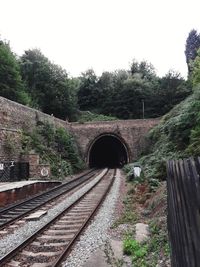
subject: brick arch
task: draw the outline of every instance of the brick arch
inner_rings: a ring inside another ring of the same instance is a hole
[[[97,141],[103,137],[108,136],[115,138],[119,141],[120,141],[124,148],[126,152],[127,158],[127,163],[129,163],[131,158],[131,156],[130,149],[128,145],[124,139],[124,138],[117,134],[112,132],[104,132],[106,133],[102,133],[97,136],[90,141],[86,150],[86,156],[85,154],[86,163],[89,167],[89,159],[91,151],[91,150],[93,146],[96,142]]]

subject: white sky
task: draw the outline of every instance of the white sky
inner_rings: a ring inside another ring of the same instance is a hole
[[[184,52],[186,39],[190,30],[194,28],[200,33],[200,0],[0,0],[0,32],[1,38],[9,40],[11,47],[15,53],[19,55],[23,54],[24,50],[35,48],[40,48],[43,54],[55,63],[60,65],[68,71],[72,76],[76,76],[89,68],[93,68],[97,75],[101,75],[102,71],[112,71],[116,69],[128,69],[133,58],[139,61],[144,59],[152,63],[160,76],[166,74],[170,68],[179,71],[185,78],[187,75],[187,69]]]

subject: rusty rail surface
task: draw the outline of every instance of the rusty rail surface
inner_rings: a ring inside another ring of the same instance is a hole
[[[188,158],[190,159],[176,160],[170,160],[167,164],[167,179],[168,201],[168,223],[169,235],[171,246],[171,257],[172,267],[200,267],[200,158]]]
[[[77,200],[64,210],[48,223],[37,231],[16,248],[0,259],[0,266],[6,266],[10,263],[19,264],[29,266],[28,264],[41,264],[45,262],[46,266],[56,267],[59,266],[69,253],[77,239],[91,220],[102,203],[110,189],[114,181],[116,171],[114,169],[112,176],[108,169],[103,176]],[[32,257],[31,262],[29,262],[31,253],[37,252],[45,250],[42,258]],[[51,256],[45,255],[46,249],[52,253]],[[27,251],[30,251],[30,255],[27,255]],[[56,239],[56,244],[52,241]],[[58,231],[59,235],[54,232]]]

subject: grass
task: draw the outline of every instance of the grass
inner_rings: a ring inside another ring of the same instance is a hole
[[[114,222],[113,228],[119,226],[120,224],[124,224],[128,225],[123,241],[123,248],[124,254],[130,257],[132,262],[132,267],[156,267],[160,259],[165,261],[169,260],[170,254],[168,239],[166,216],[165,212],[166,210],[166,189],[164,185],[164,182],[160,182],[156,179],[151,179],[148,181],[144,176],[130,181],[127,177],[129,189],[123,201],[124,205],[124,211],[120,218]],[[149,224],[150,237],[148,240],[141,244],[137,242],[134,238],[134,225],[138,222],[143,222]],[[129,166],[126,166],[127,172],[131,172]],[[154,216],[154,208],[159,211],[157,215],[157,212]],[[139,188],[144,188],[144,191],[140,191]],[[148,198],[148,205],[145,203]],[[153,213],[154,220],[151,218]]]
[[[134,203],[133,194],[134,190],[134,186],[130,184],[129,183],[130,188],[126,196],[123,201],[124,207],[124,211],[122,215],[116,220],[112,226],[112,228],[116,228],[117,227],[121,224],[130,224],[132,225],[136,223],[138,219],[137,214],[134,209],[133,205]]]
[[[160,256],[162,254],[163,257],[169,258],[170,252],[168,241],[168,239],[167,232],[160,227],[158,226],[157,222],[152,220],[150,223],[150,229],[151,237],[146,242],[140,243],[138,242],[130,236],[126,236],[124,240],[123,241],[123,250],[124,254],[130,256],[134,267],[154,267],[156,266]]]
[[[123,250],[124,254],[131,256],[133,265],[134,266],[146,267],[147,266],[145,260],[145,258],[148,253],[148,247],[146,244],[142,244],[138,243],[135,239],[132,239],[129,235],[123,242]]]

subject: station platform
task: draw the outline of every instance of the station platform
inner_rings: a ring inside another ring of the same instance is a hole
[[[39,193],[48,189],[50,189],[60,184],[62,182],[53,181],[31,180],[29,181],[9,182],[4,182],[0,183],[0,208],[1,208],[16,202],[27,198],[35,195]]]

